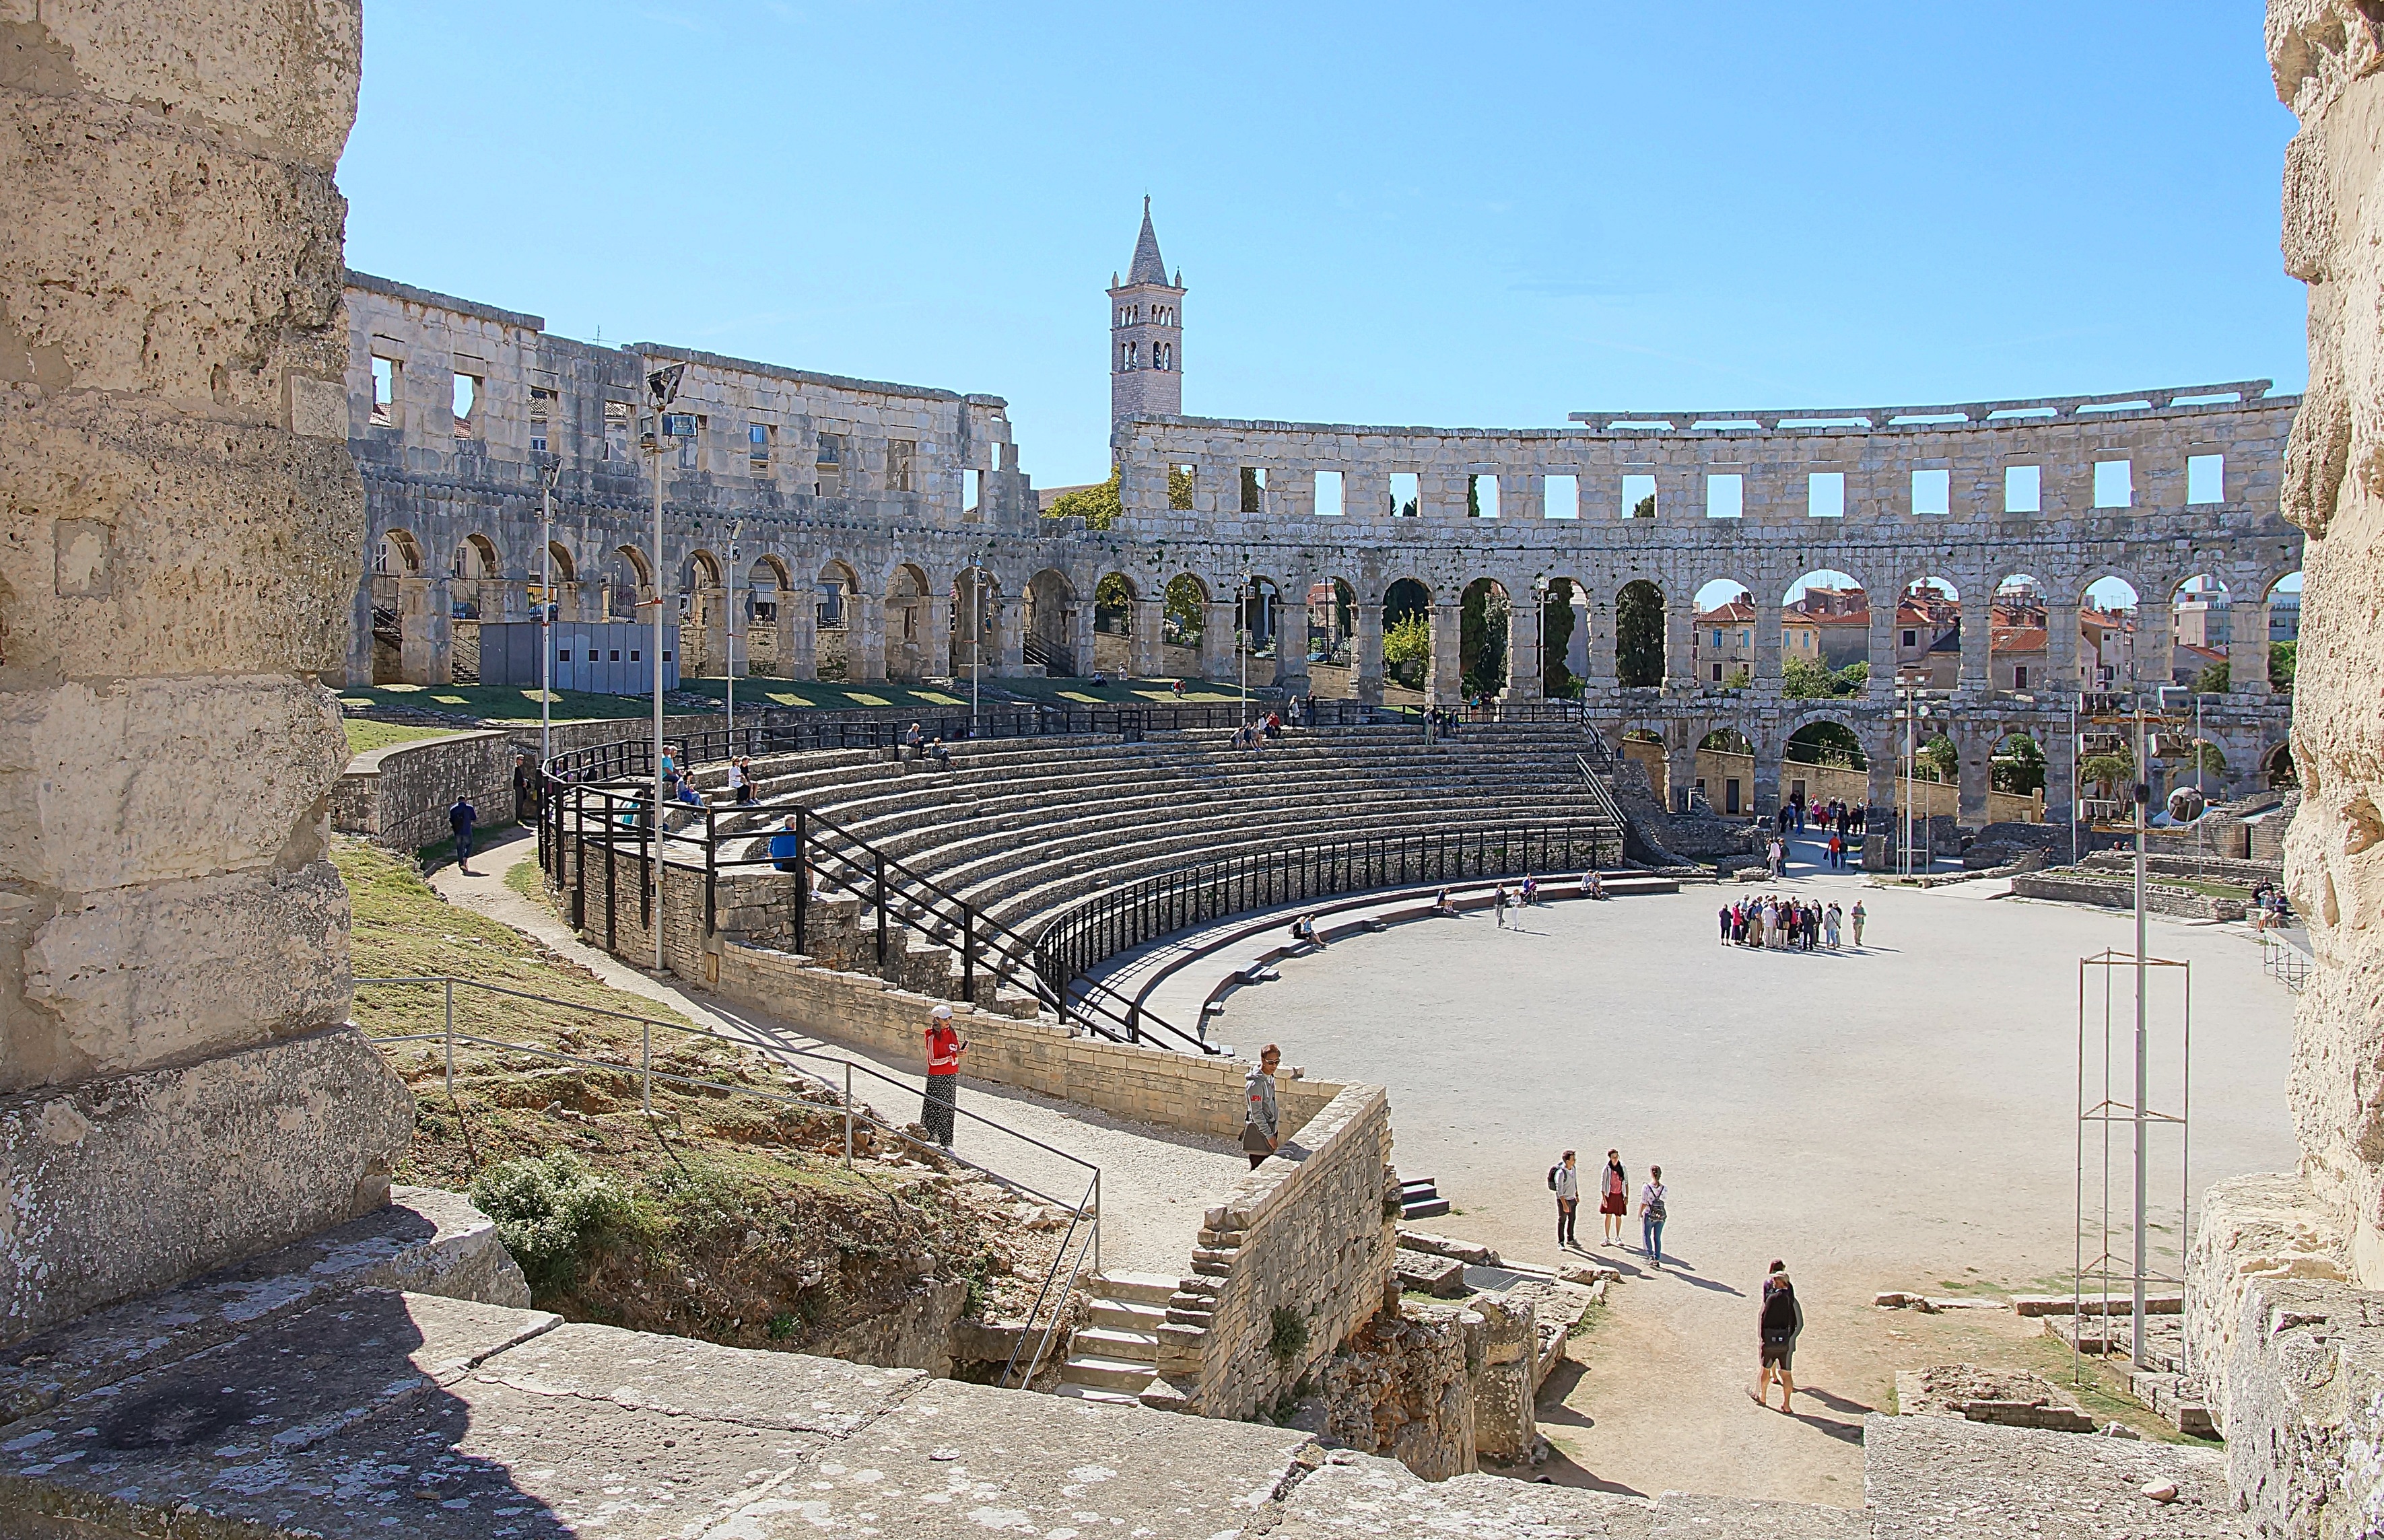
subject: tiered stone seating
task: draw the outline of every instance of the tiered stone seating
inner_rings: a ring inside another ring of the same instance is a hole
[[[1411,726],[1295,730],[1260,750],[1234,749],[1225,730],[1158,735],[1139,743],[1092,738],[987,740],[955,745],[949,768],[894,763],[878,751],[838,751],[783,756],[753,766],[764,802],[800,802],[1028,939],[1067,904],[1107,888],[1203,863],[1343,839],[1569,824],[1612,830],[1579,779],[1580,733],[1566,725],[1476,727],[1428,749]],[[887,971],[913,987],[958,988],[958,959],[925,957],[921,941],[950,941],[950,936],[906,937],[904,961]],[[841,921],[859,926],[863,914],[839,915],[834,893],[816,918],[831,950]],[[747,815],[726,826],[758,842],[776,815]],[[726,771],[709,770],[698,778],[717,802]],[[731,844],[726,853],[759,855],[759,843]]]

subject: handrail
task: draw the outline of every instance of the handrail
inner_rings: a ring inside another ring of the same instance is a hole
[[[1042,930],[1037,954],[1049,987],[1064,996],[1079,987],[1109,989],[1090,972],[1105,960],[1168,934],[1225,916],[1333,894],[1447,879],[1505,875],[1570,869],[1576,855],[1585,855],[1585,866],[1599,866],[1608,843],[1619,860],[1625,829],[1594,821],[1580,824],[1475,826],[1338,839],[1250,853],[1160,873],[1090,896],[1062,911]]]
[[[641,1077],[641,1112],[651,1117],[653,1080],[809,1109],[814,1105],[802,1098],[652,1068],[652,1030],[657,1026],[782,1060],[801,1058],[838,1065],[843,1069],[844,1165],[851,1166],[856,1122],[883,1132],[898,1142],[975,1171],[1001,1186],[1048,1202],[1070,1214],[1068,1225],[1024,1324],[1029,1335],[1074,1241],[1078,1224],[1091,1218],[1089,1249],[1094,1272],[1099,1271],[1100,1169],[1096,1163],[956,1104],[953,1112],[1089,1172],[1086,1197],[1073,1203],[942,1147],[931,1145],[863,1110],[851,1088],[855,1072],[907,1095],[917,1094],[901,1082],[866,1063],[832,1054],[736,1037],[702,1026],[572,1001],[458,975],[436,975],[360,977],[352,981],[357,988],[440,985],[444,998],[442,1031],[366,1037],[377,1045],[443,1040],[445,1090],[454,1096],[454,1048],[459,1041],[598,1069],[635,1073]],[[640,1062],[635,1066],[455,1030],[453,993],[458,985],[577,1013],[637,1023],[642,1027]],[[1056,1310],[1025,1372],[1032,1378],[1060,1317]],[[808,1076],[832,1095],[839,1094],[834,1082],[814,1074]],[[1017,1343],[1003,1372],[1004,1384],[1016,1362]]]

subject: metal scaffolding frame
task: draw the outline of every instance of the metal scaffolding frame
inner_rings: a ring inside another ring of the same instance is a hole
[[[2132,952],[2112,949],[2080,959],[2079,982],[2072,1341],[2074,1375],[2082,1382],[2088,1302],[2092,1300],[2104,1358],[2110,1358],[2115,1301],[2125,1300],[2130,1307],[2129,1357],[2136,1368],[2153,1367],[2145,1347],[2146,1294],[2154,1283],[2182,1286],[2183,1250],[2190,1233],[2191,963],[2147,956],[2140,948]],[[2171,1127],[2177,1132],[2179,1273],[2156,1273],[2150,1264],[2152,1139]],[[2176,1037],[2179,1051],[2174,1112],[2154,1107],[2150,1085],[2151,981],[2164,970],[2173,970],[2179,985]],[[2124,1223],[2114,1225],[2114,1145],[2127,1130],[2125,1195],[2129,1213]],[[2089,1209],[2089,1172],[2098,1174],[2095,1207]],[[2115,1233],[2129,1248],[2124,1257],[2114,1251]]]

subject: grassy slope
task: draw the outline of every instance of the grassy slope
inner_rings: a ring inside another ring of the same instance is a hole
[[[344,726],[352,754],[360,754],[403,743],[450,736],[455,729],[377,721],[352,717],[344,719]]]
[[[652,1028],[652,1067],[661,1072],[804,1099],[796,1106],[656,1082],[652,1120],[640,1112],[640,1025],[594,1013],[607,1010],[686,1025],[677,1012],[614,988],[517,931],[441,899],[407,863],[359,842],[340,839],[333,854],[353,896],[354,971],[360,978],[446,974],[558,999],[550,1006],[464,987],[454,992],[457,1033],[604,1062],[597,1068],[467,1043],[456,1049],[454,1097],[445,1094],[443,1042],[391,1045],[385,1051],[417,1098],[416,1137],[399,1166],[398,1180],[466,1191],[485,1169],[514,1158],[566,1149],[634,1197],[635,1220],[590,1249],[577,1277],[540,1289],[538,1304],[565,1315],[746,1346],[803,1347],[899,1302],[931,1257],[937,1276],[978,1281],[997,1312],[1042,1274],[1049,1241],[1010,1226],[1006,1195],[987,1184],[867,1157],[871,1142],[862,1128],[863,1160],[841,1165],[842,1117],[762,1057],[720,1041]],[[437,988],[360,985],[354,1018],[374,1037],[442,1032],[445,997]]]

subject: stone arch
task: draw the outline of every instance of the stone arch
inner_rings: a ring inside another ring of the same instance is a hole
[[[1382,616],[1384,679],[1414,690],[1426,686],[1437,641],[1434,611],[1435,595],[1432,585],[1417,576],[1399,576],[1384,583],[1379,611]]]
[[[2044,743],[2030,730],[2036,724],[2024,722],[1993,724],[1988,728],[1989,793],[2035,799],[2035,808],[2025,822],[2042,822],[2051,775],[2051,757]],[[2013,821],[2001,815],[1991,801],[1989,822]]]
[[[376,548],[374,565],[375,575],[394,578],[423,577],[423,553],[421,544],[410,531],[400,528],[385,531]]]
[[[839,557],[830,556],[815,571],[811,600],[813,609],[813,650],[816,677],[826,680],[852,681],[861,677],[862,651],[856,600],[863,590],[853,565]]]
[[[885,667],[888,679],[911,683],[942,673],[948,644],[939,626],[939,602],[924,569],[910,562],[896,562],[888,573],[884,601]]]
[[[1893,600],[1896,607],[1891,639],[1897,684],[1941,690],[1954,689],[1959,679],[1961,637],[1965,608],[1961,590],[1941,564],[1906,568],[1906,576],[1898,578]]]
[[[2194,563],[2195,569],[2176,579],[2165,596],[2167,603],[2169,655],[2166,670],[2156,664],[2152,672],[2154,684],[2179,683],[2201,689],[2212,682],[2212,677],[2229,674],[2232,612],[2237,591],[2227,580],[2225,563]]]
[[[2266,749],[2259,760],[2261,782],[2266,789],[2298,789],[2300,786],[2297,768],[2290,741],[2280,741]]]
[[[1045,567],[1033,574],[1023,588],[1026,613],[1024,621],[1025,663],[1041,666],[1049,677],[1066,677],[1086,672],[1076,662],[1074,629],[1077,590],[1065,573],[1055,567]]]
[[[577,582],[577,564],[570,551],[563,541],[549,541],[545,548],[546,558],[551,562],[554,580],[557,584]]]
[[[951,588],[950,670],[954,677],[974,672],[988,672],[998,664],[999,613],[1005,590],[999,574],[981,563],[971,562],[956,571]]]
[[[683,567],[689,587],[699,589],[725,587],[725,565],[720,557],[707,548],[697,547],[689,552]]]
[[[651,565],[645,553],[635,545],[624,543],[607,553],[602,591],[605,618],[630,621],[652,618],[639,614],[638,604],[655,596]]]
[[[1206,640],[1208,610],[1212,595],[1211,584],[1196,574],[1185,570],[1171,578],[1164,586],[1161,633],[1161,674],[1172,677],[1198,676],[1199,652]],[[1173,657],[1168,656],[1168,649],[1178,650]]]
[[[476,532],[465,537],[456,546],[451,574],[458,579],[473,582],[497,580],[503,578],[503,558],[495,540],[488,534]]]
[[[1508,688],[1510,674],[1509,632],[1513,597],[1507,585],[1494,577],[1479,577],[1467,583],[1459,592],[1460,633],[1459,640],[1459,689],[1469,699],[1497,696]]]
[[[1871,660],[1869,592],[1856,575],[1834,565],[1808,569],[1785,587],[1781,602],[1782,672],[1785,676],[1789,664],[1797,664],[1802,679],[1826,678],[1832,693],[1862,677],[1842,672],[1860,664],[1867,671]],[[1861,694],[1860,688],[1846,688],[1844,694]]]
[[[2055,630],[2055,615],[2050,585],[2032,572],[2008,566],[2002,570],[1989,597],[1989,689],[2023,694],[2061,688],[2056,678],[2057,665],[2063,663]]]
[[[1655,688],[1663,684],[1669,661],[1666,630],[1666,592],[1658,583],[1647,578],[1633,578],[1618,589],[1615,599],[1615,678],[1622,688]]]
[[[1575,698],[1583,692],[1591,664],[1590,648],[1596,624],[1587,600],[1594,590],[1575,573],[1562,572],[1535,579],[1534,591],[1538,602],[1542,693],[1551,699]]]

